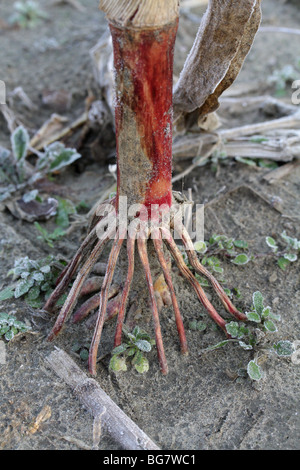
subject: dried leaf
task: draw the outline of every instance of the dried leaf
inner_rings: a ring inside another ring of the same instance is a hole
[[[10,201],[5,204],[7,208],[16,218],[24,220],[30,222],[47,220],[56,214],[56,210],[58,205],[58,201],[53,198],[47,198],[47,200],[40,202],[36,200],[32,200],[28,202],[26,202],[22,199],[17,198]]]
[[[37,432],[41,424],[47,420],[51,417],[51,407],[47,405],[43,407],[43,408],[37,416],[34,421],[29,427],[27,431],[28,434],[33,434]]]
[[[174,120],[176,124],[183,118],[198,109],[198,119],[216,110],[219,106],[218,98],[235,80],[249,51],[260,23],[261,17],[260,0],[242,0],[238,2],[234,2],[227,0],[210,0],[207,10],[202,19],[196,38],[176,86],[174,92],[173,100],[174,108]]]

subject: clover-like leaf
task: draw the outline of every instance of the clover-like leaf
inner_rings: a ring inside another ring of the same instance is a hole
[[[285,270],[290,263],[291,262],[287,259],[283,257],[280,257],[277,262],[279,266],[282,270]]]
[[[127,366],[125,360],[125,358],[118,355],[113,355],[111,359],[110,358],[109,368],[114,371],[116,372],[125,371],[127,370]]]
[[[231,262],[237,265],[243,265],[247,264],[250,260],[250,258],[245,254],[238,254]]]
[[[244,343],[246,342],[240,341],[239,341],[239,345],[245,350],[250,350],[254,348],[249,344]]]
[[[149,362],[147,358],[143,356],[139,359],[139,361],[134,364],[134,366],[137,371],[138,372],[142,374],[148,372],[149,368]]]
[[[150,343],[146,340],[137,340],[135,343],[135,344],[138,348],[140,350],[144,352],[150,352],[152,348]]]
[[[295,348],[292,342],[291,342],[287,340],[281,340],[273,345],[273,347],[275,351],[278,356],[290,356],[295,352]]]
[[[34,284],[34,280],[33,279],[29,279],[29,280],[20,281],[17,285],[14,294],[15,298],[18,298],[26,294],[33,285]]]
[[[230,322],[225,325],[227,333],[234,338],[239,338],[239,339],[243,337],[245,333],[244,331],[237,322],[233,321],[231,322]]]
[[[246,249],[248,248],[248,244],[247,241],[241,240],[234,240],[234,244],[237,248]]]
[[[205,242],[200,240],[194,243],[194,247],[195,251],[199,252],[197,253],[202,253],[202,254],[206,252],[207,251],[207,247]]]
[[[262,372],[260,366],[254,361],[256,360],[253,360],[249,362],[247,366],[247,372],[249,376],[252,380],[259,381],[262,377]]]
[[[275,240],[272,237],[268,236],[267,235],[266,239],[265,239],[267,244],[274,252],[277,251],[278,247]]]
[[[14,289],[10,287],[8,287],[0,291],[0,301],[3,301],[14,297]]]
[[[118,355],[124,353],[129,346],[127,344],[123,343],[122,344],[116,347],[112,350],[112,354],[114,355]]]
[[[248,320],[254,322],[259,323],[261,322],[261,318],[259,314],[256,312],[246,312],[246,317],[247,315]]]
[[[206,349],[209,351],[212,351],[216,349],[222,348],[224,346],[228,343],[232,341],[228,339],[229,340],[224,340],[212,346],[210,346]]]
[[[27,153],[29,142],[29,136],[27,131],[23,126],[19,126],[19,127],[15,129],[11,136],[11,139],[13,154],[17,162],[19,162],[25,159]]]
[[[277,331],[277,327],[276,326],[272,320],[266,320],[264,323],[264,327],[270,332],[275,332]]]
[[[294,253],[285,253],[284,256],[285,259],[291,262],[293,262],[297,260],[297,255]]]
[[[264,300],[262,295],[261,292],[257,291],[253,293],[253,303],[256,313],[258,313],[259,317],[261,315],[264,307]]]

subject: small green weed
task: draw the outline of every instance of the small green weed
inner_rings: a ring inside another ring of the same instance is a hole
[[[41,19],[47,19],[46,13],[41,10],[36,2],[31,0],[21,0],[23,1],[18,1],[14,3],[14,13],[9,19],[10,24],[16,24],[23,28],[33,28],[39,23]]]
[[[37,157],[35,165],[29,164],[26,159],[30,148],[30,140],[28,132],[23,126],[19,126],[11,135],[11,144],[12,152],[0,146],[0,183],[7,185],[0,189],[0,202],[11,196],[15,191],[23,188],[27,185],[31,184],[39,178],[50,175],[69,165],[82,156],[74,148],[66,148],[61,142],[55,142],[46,147],[44,152],[35,152]]]
[[[143,331],[137,326],[136,326],[131,333],[125,328],[123,328],[123,332],[127,340],[119,346],[113,349],[109,366],[111,370],[118,372],[127,370],[127,366],[126,362],[127,358],[130,358],[130,362],[139,373],[146,373],[149,369],[149,364],[148,360],[144,355],[144,353],[150,352],[155,342],[147,333]]]
[[[273,74],[269,77],[268,81],[271,85],[275,86],[275,95],[280,98],[286,94],[286,89],[287,85],[298,79],[299,75],[298,65],[297,63],[297,68],[290,64],[287,64],[280,69],[274,70]]]
[[[17,298],[24,297],[27,304],[35,308],[40,308],[44,300],[50,295],[54,288],[57,277],[64,266],[61,262],[55,261],[52,256],[48,256],[47,258],[36,261],[26,257],[15,260],[14,267],[7,274],[13,276],[13,281],[19,280],[13,287],[8,287],[0,292],[0,302],[11,298]]]
[[[54,246],[54,242],[58,240],[63,237],[66,233],[63,229],[59,227],[55,228],[54,232],[49,233],[46,228],[42,227],[38,222],[35,222],[34,225],[39,232],[41,234],[37,236],[38,239],[43,241],[47,243],[49,247],[53,248]]]
[[[26,332],[30,330],[31,328],[24,323],[20,321],[16,321],[18,320],[13,316],[3,312],[0,312],[0,338],[3,338],[8,341],[12,340],[18,333],[23,332],[21,333]]]
[[[226,324],[227,333],[230,335],[230,339],[226,339],[206,349],[210,351],[218,349],[230,343],[237,342],[242,349],[256,351],[259,339],[267,333],[274,333],[278,331],[276,323],[281,320],[280,316],[272,312],[271,307],[264,305],[264,300],[261,292],[257,291],[253,295],[253,303],[251,311],[245,313],[250,323],[249,325],[232,321]],[[293,343],[286,340],[282,340],[272,345],[267,351],[269,353],[275,353],[279,356],[284,357],[288,357],[292,355],[294,351]],[[246,369],[247,373],[251,380],[258,381],[263,377],[263,373],[257,357],[248,362]]]
[[[267,245],[271,248],[274,255],[277,259],[277,263],[280,268],[284,270],[291,264],[289,263],[295,262],[298,258],[298,254],[300,250],[300,242],[297,238],[293,238],[287,235],[285,230],[280,235],[281,239],[281,243],[278,244],[271,236],[266,236],[266,241]]]

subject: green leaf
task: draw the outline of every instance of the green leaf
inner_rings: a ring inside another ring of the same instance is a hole
[[[14,289],[10,287],[8,287],[1,291],[0,292],[0,301],[3,301],[14,297]]]
[[[267,245],[274,251],[277,251],[278,247],[275,240],[272,237],[268,236],[267,236],[265,240],[266,240]]]
[[[19,331],[24,332],[25,332],[31,329],[31,328],[24,323],[25,322],[17,321],[17,319],[14,323],[15,329],[16,327]]]
[[[8,329],[10,330],[6,332],[4,336],[7,341],[8,341],[12,340],[15,335],[14,331],[12,329]]]
[[[201,253],[205,253],[207,251],[207,247],[205,242],[203,241],[196,241],[194,244],[194,248],[197,252]]]
[[[262,295],[261,292],[257,291],[253,293],[253,303],[256,313],[258,313],[259,316],[261,316],[264,306],[263,304],[264,300]]]
[[[245,350],[249,350],[253,349],[251,345],[244,343],[246,342],[240,341],[239,340],[239,345]]]
[[[44,301],[39,297],[35,299],[32,300],[27,297],[29,296],[26,296],[25,299],[26,304],[35,309],[37,309],[41,308],[44,303]]]
[[[7,323],[9,318],[9,315],[7,313],[3,312],[1,312],[0,315],[0,324]]]
[[[17,285],[14,294],[15,298],[18,298],[26,294],[33,285],[34,284],[34,280],[30,279],[28,280],[20,281]]]
[[[112,350],[112,354],[114,355],[118,355],[124,353],[129,346],[126,344],[122,343],[122,344],[116,347]]]
[[[137,363],[134,364],[134,366],[137,371],[137,372],[142,374],[148,372],[149,368],[149,363],[147,358],[143,356],[142,356]]]
[[[246,241],[242,240],[234,240],[233,242],[236,247],[238,248],[247,249],[248,247],[248,243]]]
[[[197,329],[197,320],[194,320],[189,323],[189,328],[194,331],[198,330]]]
[[[223,273],[224,271],[224,269],[222,267],[218,266],[213,266],[213,270],[218,273]]]
[[[220,342],[215,345],[211,346],[209,346],[206,350],[212,351],[213,350],[218,349],[224,346],[228,343],[232,341],[229,340],[224,340]]]
[[[293,238],[287,235],[286,232],[287,231],[283,231],[281,235],[281,236],[286,243],[293,249],[299,249],[299,241],[295,238]]]
[[[9,325],[4,325],[0,327],[0,336],[3,336],[4,335],[9,331],[10,327]]]
[[[275,314],[274,312],[270,311],[269,316],[272,319],[277,321],[281,321],[281,315],[279,314]]]
[[[281,340],[273,345],[273,347],[275,351],[278,356],[291,356],[295,351],[295,349],[294,344],[287,340]]]
[[[59,198],[58,197],[59,202],[57,210],[57,214],[55,222],[58,225],[62,228],[67,228],[69,225],[69,215],[75,214],[77,212],[76,211],[75,207],[71,201],[65,199]]]
[[[113,355],[111,359],[109,364],[109,368],[114,371],[116,372],[125,371],[127,370],[126,362],[124,357],[121,357],[117,355]]]
[[[241,163],[248,164],[246,165],[253,166],[257,166],[255,161],[252,160],[247,158],[237,156],[236,155],[235,160]]]
[[[132,329],[132,333],[137,339],[138,334],[139,336],[140,330],[139,326],[135,326],[133,330]]]
[[[233,321],[229,323],[228,323],[225,325],[227,333],[231,336],[235,338],[239,336],[240,333],[239,328],[239,324],[237,322]]]
[[[198,321],[197,324],[196,329],[199,331],[204,331],[207,327],[207,326],[204,322],[200,321]]]
[[[260,143],[268,141],[268,138],[267,138],[263,136],[253,136],[255,137],[251,137],[250,141],[254,143]]]
[[[44,265],[46,266],[42,266],[40,269],[40,270],[43,274],[47,274],[48,273],[51,271],[51,266],[49,265]]]
[[[44,276],[43,273],[39,272],[34,272],[32,275],[32,279],[36,280],[34,281],[42,282],[44,280]]]
[[[261,369],[257,363],[253,360],[249,362],[247,366],[247,372],[249,376],[252,380],[258,381],[262,378],[262,374]]]
[[[285,255],[284,253],[284,258],[289,261],[292,262],[296,261],[297,259],[297,255],[293,253],[286,253]]]
[[[277,331],[277,327],[276,326],[272,320],[267,320],[264,322],[264,326],[268,331],[272,332],[276,332]]]
[[[224,288],[224,291],[229,298],[232,298],[233,296],[232,291],[228,288]]]
[[[283,257],[280,257],[277,262],[279,266],[282,270],[285,270],[290,263],[291,262],[287,259]]]
[[[89,354],[89,353],[88,349],[82,348],[79,354],[79,355],[81,359],[81,360],[85,361],[88,360]]]
[[[262,319],[265,319],[269,317],[271,313],[271,307],[269,306],[265,307],[264,308],[261,315]]]
[[[246,312],[246,317],[247,315],[248,320],[254,322],[259,323],[261,322],[261,318],[259,314],[256,312]]]
[[[194,320],[189,323],[189,328],[194,331],[204,331],[207,327],[207,326],[204,322],[200,321]]]
[[[20,126],[12,133],[11,138],[12,148],[14,156],[17,162],[24,160],[26,156],[29,143],[29,135],[27,131],[23,126]]]
[[[75,149],[65,149],[60,153],[56,157],[51,163],[49,168],[51,172],[57,171],[61,169],[66,166],[70,165],[71,164],[78,159],[82,157],[81,156]]]
[[[26,301],[27,300],[32,301],[32,300],[36,300],[39,297],[40,293],[40,286],[36,285],[36,286],[31,287],[28,293]]]
[[[135,343],[135,344],[139,349],[140,350],[144,352],[150,352],[152,348],[150,343],[146,340],[137,340]]]
[[[237,265],[243,265],[247,264],[250,260],[248,256],[245,254],[238,254],[231,262]]]
[[[136,347],[132,347],[127,350],[127,355],[128,357],[133,356],[136,352]]]

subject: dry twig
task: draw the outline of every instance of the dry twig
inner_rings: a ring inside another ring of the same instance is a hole
[[[116,405],[95,380],[87,377],[70,357],[62,350],[56,349],[46,358],[46,362],[57,375],[62,379],[71,387],[74,394],[93,416],[95,420],[93,433],[94,439],[94,447],[96,447],[100,436],[99,425],[100,416],[102,425],[107,429],[110,434],[124,449],[131,450],[159,450],[158,446]]]

